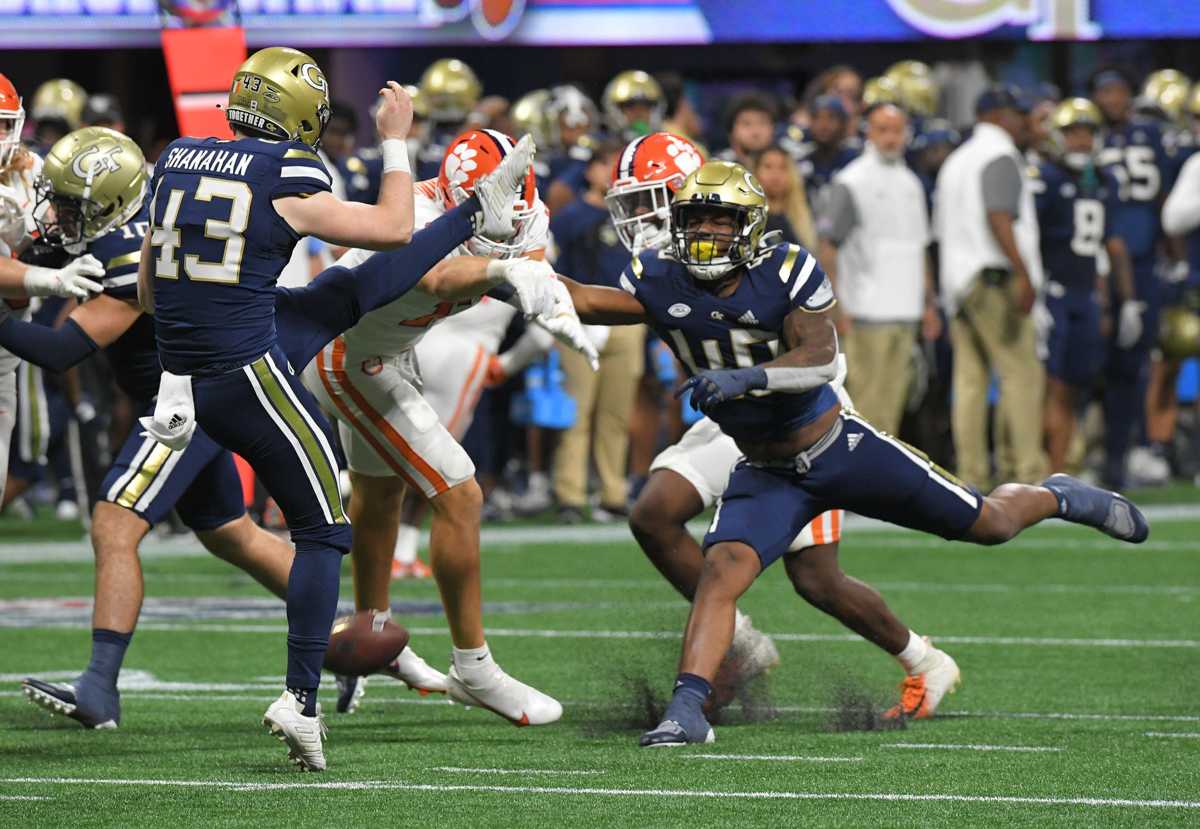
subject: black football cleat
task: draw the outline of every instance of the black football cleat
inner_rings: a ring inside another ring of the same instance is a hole
[[[96,705],[80,702],[75,686],[67,683],[51,683],[28,677],[22,683],[22,689],[26,697],[34,704],[54,714],[61,714],[75,720],[88,729],[116,729],[120,719],[119,695],[114,689],[111,700],[102,700]]]
[[[1058,516],[1068,521],[1093,527],[1116,539],[1136,544],[1144,542],[1149,536],[1149,524],[1142,512],[1130,501],[1118,493],[1090,485],[1071,476],[1059,473],[1048,477],[1041,485],[1052,492],[1058,500],[1059,507]]]

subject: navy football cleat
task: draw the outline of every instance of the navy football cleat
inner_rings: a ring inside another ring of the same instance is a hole
[[[337,713],[354,713],[360,705],[365,693],[367,678],[341,675],[335,675],[336,685],[338,692],[336,707]]]
[[[706,720],[701,716],[689,723],[690,729],[686,729],[678,722],[672,719],[666,719],[653,729],[643,734],[640,739],[639,743],[641,747],[674,747],[686,745],[690,743],[715,743],[715,733]]]
[[[67,683],[51,683],[28,677],[22,683],[22,689],[26,697],[34,704],[53,713],[62,714],[79,722],[87,729],[116,729],[120,718],[119,695],[114,691],[111,699],[98,701],[98,705],[83,704],[79,701],[75,686]]]
[[[1116,539],[1132,543],[1143,543],[1149,536],[1149,524],[1142,512],[1131,502],[1120,494],[1087,484],[1071,476],[1059,473],[1048,477],[1041,485],[1052,492],[1058,500],[1059,508],[1058,516],[1065,520],[1093,527]]]

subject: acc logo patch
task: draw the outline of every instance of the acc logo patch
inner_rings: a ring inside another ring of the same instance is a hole
[[[668,308],[667,311],[669,315],[675,318],[683,318],[690,314],[692,309],[689,305],[682,303],[675,303]]]
[[[805,301],[804,305],[806,309],[815,310],[822,310],[831,303],[834,297],[833,288],[827,276],[810,297]]]
[[[383,366],[383,362],[381,358],[377,356],[362,361],[360,368],[363,373],[368,376],[374,376],[379,374],[382,370]]]

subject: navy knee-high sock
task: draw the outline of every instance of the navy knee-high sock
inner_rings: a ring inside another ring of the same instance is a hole
[[[315,715],[320,673],[328,643],[331,627],[336,615],[342,553],[330,545],[309,541],[297,541],[296,553],[288,581],[286,598],[288,627],[287,645],[288,651],[286,685],[305,706],[305,715]]]

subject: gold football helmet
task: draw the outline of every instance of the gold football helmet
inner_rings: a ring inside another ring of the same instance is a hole
[[[1141,90],[1141,97],[1151,101],[1157,101],[1166,89],[1174,87],[1182,87],[1185,91],[1191,87],[1191,80],[1183,73],[1174,69],[1162,69],[1151,73],[1146,79]]]
[[[278,140],[295,140],[316,149],[331,114],[327,79],[310,55],[288,47],[270,47],[257,52],[245,61],[234,75],[226,109],[226,117],[231,128],[240,132]]]
[[[666,105],[665,96],[661,86],[653,76],[641,70],[627,70],[617,74],[607,85],[602,96],[602,104],[605,116],[613,132],[630,137],[634,137],[658,131],[661,127]],[[627,110],[639,104],[647,107],[646,119],[631,118]]]
[[[1050,118],[1050,151],[1068,167],[1077,171],[1085,168],[1099,150],[1098,135],[1103,123],[1102,115],[1097,105],[1087,98],[1075,97],[1063,101],[1056,106]],[[1076,126],[1084,126],[1090,128],[1093,138],[1092,148],[1090,152],[1073,152],[1068,149],[1064,131]]]
[[[893,79],[886,76],[869,78],[865,83],[863,89],[863,106],[868,107],[885,103],[901,105],[901,95],[899,87]]]
[[[548,147],[550,143],[551,128],[550,117],[551,93],[546,89],[536,89],[526,94],[513,103],[509,113],[514,129],[514,133],[518,137],[526,133],[532,135],[536,145],[541,148]]]
[[[768,210],[767,201],[762,187],[752,173],[740,164],[726,161],[709,161],[690,174],[675,193],[671,208],[671,232],[674,255],[698,279],[709,281],[717,280],[753,259],[765,232]],[[729,229],[712,229],[723,224]]]
[[[57,78],[42,83],[35,91],[30,109],[30,115],[34,121],[53,119],[59,119],[65,122],[71,130],[78,129],[81,123],[82,113],[88,96],[79,84],[69,79]]]
[[[897,89],[900,106],[911,114],[926,117],[932,117],[937,113],[940,97],[940,87],[929,75],[909,75],[894,79]]]
[[[904,60],[895,63],[888,67],[884,75],[896,81],[905,77],[924,77],[928,78],[932,76],[932,71],[929,65],[921,61],[913,60]]]
[[[1200,355],[1200,315],[1190,307],[1177,305],[1163,309],[1159,334],[1159,344],[1166,357],[1183,359]]]
[[[38,204],[34,211],[38,228],[44,240],[53,245],[69,247],[92,241],[128,221],[139,211],[146,194],[148,180],[144,156],[135,142],[125,135],[104,127],[88,127],[70,133],[55,143],[45,157],[43,169],[36,184]]]
[[[482,94],[482,86],[473,70],[463,61],[452,58],[435,60],[422,75],[418,85],[430,119],[436,122],[461,124],[478,102]]]

